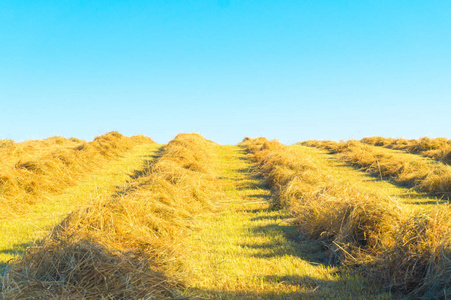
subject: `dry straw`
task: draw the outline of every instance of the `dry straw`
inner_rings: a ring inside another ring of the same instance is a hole
[[[396,201],[380,193],[363,191],[326,173],[313,162],[275,141],[271,142],[261,138],[255,139],[246,138],[240,145],[249,151],[251,157],[257,164],[258,171],[267,181],[272,190],[274,208],[288,208],[294,216],[295,223],[304,237],[323,241],[330,250],[330,262],[337,262],[354,267],[361,272],[385,284],[389,288],[411,296],[443,298],[451,293],[451,247],[450,243],[451,225],[451,208],[447,205],[441,205],[431,211],[419,211],[412,213]],[[345,145],[332,142],[323,142],[321,147],[336,151]],[[320,142],[308,142],[311,146]]]
[[[401,150],[411,153],[418,154],[438,160],[446,164],[451,164],[451,140],[444,138],[431,138],[425,137],[418,139],[398,139],[378,137],[368,137],[361,140],[362,143],[368,144],[376,146],[380,146],[392,149]]]
[[[433,164],[427,163],[420,158],[416,159],[388,153],[376,147],[356,141],[341,142],[339,143],[331,141],[308,141],[301,144],[325,149],[333,153],[338,153],[339,157],[351,165],[361,168],[368,172],[378,176],[391,179],[400,184],[435,196],[446,197],[451,196],[451,166],[438,163]]]
[[[117,132],[111,132],[104,135],[97,137],[90,143],[74,138],[67,139],[60,137],[53,137],[43,140],[36,140],[19,143],[1,140],[0,145],[0,219],[15,216],[26,212],[30,207],[41,199],[46,199],[45,195],[58,193],[77,182],[81,178],[96,168],[103,166],[107,162],[117,158],[125,152],[139,144],[148,143],[154,143],[149,137],[140,136],[126,137]]]
[[[212,168],[213,154],[212,143],[196,134],[181,134],[168,144],[157,162],[119,191],[115,196],[98,200],[73,212],[41,243],[29,248],[23,256],[9,264],[3,280],[3,297],[9,299],[17,298],[90,299],[169,299],[177,296],[180,267],[176,262],[183,237],[192,225],[196,216],[209,208],[211,199],[217,186]]]

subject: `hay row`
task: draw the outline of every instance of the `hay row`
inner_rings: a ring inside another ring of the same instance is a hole
[[[407,295],[421,297],[443,298],[451,293],[451,207],[447,205],[438,206],[430,211],[420,211],[412,212],[395,199],[376,192],[371,193],[336,178],[326,173],[312,161],[292,151],[287,147],[275,141],[268,141],[262,138],[254,139],[247,138],[240,145],[249,151],[252,159],[256,162],[258,173],[264,177],[271,190],[273,208],[290,209],[295,222],[304,238],[322,241],[330,251],[329,262],[347,265],[382,284],[393,291]]]
[[[57,193],[74,184],[91,171],[102,166],[107,162],[117,158],[125,152],[139,144],[148,143],[154,143],[149,137],[140,136],[126,137],[117,132],[111,132],[104,135],[97,137],[91,142],[86,142],[75,138],[67,139],[60,137],[54,137],[43,140],[36,140],[19,143],[6,140],[0,140],[0,219],[9,217],[24,213],[34,204],[48,195]]]
[[[405,157],[387,153],[376,147],[362,143],[358,141],[339,142],[329,141],[307,141],[302,143],[303,145],[315,147],[328,150],[332,153],[338,153],[338,157],[344,160],[349,164],[360,168],[374,175],[391,179],[397,183],[429,194],[435,196],[447,197],[451,196],[451,166],[440,164],[429,164],[425,162],[420,158],[416,159],[409,159]]]
[[[425,137],[418,139],[405,139],[401,138],[399,139],[378,137],[377,136],[373,137],[369,137],[359,140],[363,143],[371,145],[384,147],[386,148],[405,151],[409,153],[418,154],[440,161],[445,164],[451,165],[451,140],[444,138],[431,138]]]
[[[210,207],[210,199],[217,188],[213,165],[214,160],[212,143],[196,134],[180,134],[168,144],[158,161],[120,190],[113,197],[96,200],[91,204],[71,213],[62,223],[55,227],[52,233],[39,244],[30,247],[24,255],[9,264],[3,280],[2,296],[6,299],[170,299],[176,297],[181,265],[177,265],[177,257],[183,253],[183,237],[189,230],[196,216]]]

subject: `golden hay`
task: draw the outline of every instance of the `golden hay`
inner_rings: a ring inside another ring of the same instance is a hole
[[[385,248],[379,253],[370,269],[370,273],[379,277],[390,280],[391,287],[413,295],[442,299],[451,293],[451,207],[447,205],[440,205],[431,211],[409,215],[405,215],[402,221],[397,224],[396,229],[393,235],[395,240],[390,246]]]
[[[321,170],[311,161],[291,151],[285,146],[280,146],[277,150],[267,154],[258,165],[260,171],[265,178],[272,178],[273,185],[278,186],[277,190],[272,191],[273,196],[272,200],[275,207],[287,207],[291,210],[302,232],[306,237],[325,240],[332,244],[336,243],[343,247],[349,247],[362,245],[376,247],[377,241],[369,241],[379,233],[385,231],[396,217],[396,212],[400,209],[394,201],[381,195],[374,195],[338,181]],[[266,166],[262,170],[261,163]]]
[[[374,175],[391,179],[400,184],[409,187],[434,195],[451,197],[451,167],[441,164],[430,165],[420,159],[409,159],[395,155],[380,151],[375,147],[356,141],[340,142],[341,143],[331,142],[308,141],[303,143],[304,145],[316,147],[328,150],[332,153],[338,153],[339,157],[351,165],[361,168]]]
[[[29,141],[21,143],[15,143],[11,141],[2,141],[0,149],[0,159],[2,163],[0,167],[0,205],[1,209],[0,218],[4,218],[26,212],[29,207],[48,194],[58,193],[72,185],[85,175],[96,168],[100,167],[110,160],[115,159],[126,151],[140,144],[154,142],[149,138],[141,136],[131,137],[126,137],[116,132],[111,132],[98,137],[88,143],[74,138],[68,139],[60,137],[53,137],[39,141]]]
[[[302,235],[307,238],[322,240],[331,249],[330,262],[334,260],[357,268],[361,272],[387,284],[387,288],[396,290],[411,296],[421,297],[444,298],[451,293],[451,207],[447,205],[439,205],[435,210],[410,212],[397,201],[378,193],[369,193],[326,174],[311,161],[291,151],[281,144],[273,145],[273,151],[263,151],[261,145],[265,144],[259,139],[254,145],[250,138],[240,145],[247,149],[256,159],[258,171],[266,178],[271,177],[270,184],[279,188],[271,190],[275,207],[289,208]],[[366,155],[358,155],[362,150],[357,142],[343,143],[310,141],[306,144],[328,148],[332,151],[344,151],[344,149],[356,147],[359,153],[352,153],[368,163],[372,161]],[[388,164],[380,172],[388,172],[393,167]]]
[[[22,257],[10,263],[3,281],[3,297],[9,299],[19,294],[29,298],[38,297],[44,298],[49,296],[59,299],[75,298],[94,299],[168,299],[176,297],[180,279],[178,273],[177,258],[181,240],[191,227],[196,216],[209,208],[211,199],[218,185],[209,165],[213,164],[212,143],[195,134],[180,134],[167,145],[160,159],[139,177],[135,179],[111,198],[97,200],[89,205],[71,213],[41,244],[31,247]],[[73,291],[77,291],[75,296],[71,296]]]
[[[433,139],[426,137],[421,138],[417,140],[413,139],[409,140],[403,139],[398,139],[378,137],[368,137],[361,140],[362,143],[368,144],[376,146],[380,146],[392,149],[403,150],[410,153],[419,154],[442,162],[445,164],[451,164],[451,140],[447,140],[446,138],[437,138]]]
[[[84,240],[52,240],[46,242],[39,251],[32,249],[27,253],[27,259],[17,262],[12,269],[8,271],[3,279],[4,284],[2,294],[4,299],[139,299],[146,299],[150,293],[156,299],[169,298],[172,294],[171,289],[175,283],[170,279],[165,277],[164,272],[158,270],[158,266],[153,266],[151,259],[147,260],[145,256],[132,253],[111,252],[101,245]]]

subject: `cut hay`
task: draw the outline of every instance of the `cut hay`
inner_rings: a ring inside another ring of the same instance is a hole
[[[273,207],[289,209],[303,237],[322,241],[330,250],[329,263],[337,262],[354,268],[358,271],[386,285],[387,289],[391,289],[410,296],[442,299],[451,294],[451,207],[447,205],[440,205],[433,210],[412,212],[397,201],[379,193],[371,193],[361,190],[326,173],[311,161],[276,142],[265,141],[260,138],[253,143],[252,139],[246,140],[240,145],[249,151],[257,164],[257,170],[268,182],[272,189]],[[305,143],[338,152],[353,146],[353,143],[319,142],[312,141]],[[388,165],[380,170],[384,172],[395,166]]]
[[[19,294],[22,298],[89,299],[171,299],[176,297],[181,280],[179,275],[180,267],[177,262],[183,238],[189,232],[197,215],[209,209],[211,200],[218,187],[213,171],[214,160],[212,144],[196,134],[180,134],[166,146],[164,152],[157,162],[123,188],[113,197],[96,200],[91,204],[73,212],[41,243],[29,248],[24,255],[9,264],[3,280],[3,298],[12,299]]]
[[[415,139],[405,140],[407,139],[398,139],[378,137],[369,137],[361,139],[361,142],[367,144],[371,145],[384,147],[397,150],[402,150],[411,153],[418,154],[440,161],[445,164],[451,164],[451,140],[444,138],[437,138],[433,139],[426,137],[421,138],[417,140]]]
[[[111,132],[104,135],[97,137],[90,143],[73,138],[67,139],[60,137],[53,137],[43,140],[15,143],[11,141],[1,141],[0,146],[0,159],[2,163],[0,167],[0,219],[25,213],[34,204],[52,194],[59,193],[79,180],[97,168],[101,167],[111,160],[116,159],[125,152],[140,144],[153,143],[152,139],[142,136],[126,137],[117,132]]]
[[[84,240],[57,240],[53,239],[45,242],[42,248],[31,248],[26,254],[27,259],[17,262],[12,269],[8,271],[3,279],[4,285],[2,293],[4,299],[135,299],[149,299],[149,293],[156,299],[162,299],[169,298],[172,294],[171,289],[175,283],[165,276],[164,272],[160,271],[158,266],[152,266],[152,260],[139,253],[111,252],[101,245]]]
[[[434,196],[447,197],[451,197],[451,166],[449,166],[438,163],[433,164],[424,162],[421,158],[416,159],[387,153],[380,150],[373,146],[356,141],[340,142],[341,143],[326,141],[308,141],[301,144],[328,150],[332,153],[338,153],[338,157],[349,164],[360,168],[376,176],[390,179],[404,186],[413,188],[419,191],[427,193]]]

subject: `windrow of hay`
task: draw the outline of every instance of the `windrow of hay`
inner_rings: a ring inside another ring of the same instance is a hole
[[[362,143],[358,141],[339,142],[327,141],[307,141],[302,143],[303,145],[325,149],[333,153],[337,153],[340,158],[352,165],[361,168],[374,175],[389,178],[402,185],[436,196],[451,196],[451,166],[449,166],[438,163],[433,164],[424,162],[421,158],[415,159],[409,159],[404,156],[400,156],[382,151],[376,147]]]
[[[275,141],[268,141],[262,138],[254,139],[247,138],[240,145],[250,152],[250,157],[256,162],[258,173],[264,177],[271,189],[274,208],[289,208],[303,237],[323,241],[330,250],[329,261],[347,265],[399,292],[410,295],[442,298],[451,292],[451,206],[441,205],[429,211],[410,211],[398,201],[380,193],[363,190],[352,184],[336,178],[327,173],[312,161],[292,151],[287,147]]]
[[[81,178],[96,168],[103,166],[107,162],[117,158],[127,151],[140,144],[149,143],[154,143],[149,137],[140,136],[126,137],[117,132],[111,132],[104,135],[97,137],[90,143],[74,138],[67,139],[60,137],[53,137],[42,140],[36,140],[19,143],[6,140],[0,141],[0,219],[13,216],[26,212],[29,207],[41,199],[45,199],[47,195],[57,193],[74,184]]]
[[[183,237],[193,224],[195,217],[210,208],[210,201],[218,189],[214,173],[214,145],[197,134],[180,134],[168,144],[158,161],[120,190],[113,197],[96,200],[91,204],[71,213],[60,225],[56,226],[52,233],[40,243],[29,248],[23,256],[9,264],[3,280],[2,296],[7,299],[19,298],[24,299],[44,298],[61,299],[168,299],[176,297],[179,284],[179,274],[181,266],[177,262],[177,257],[183,253]]]
[[[363,138],[360,142],[367,144],[384,147],[397,150],[402,150],[410,153],[419,154],[437,160],[441,161],[442,163],[450,165],[451,163],[451,140],[444,138],[431,138],[425,137],[418,139],[399,139],[379,137],[371,137]]]

